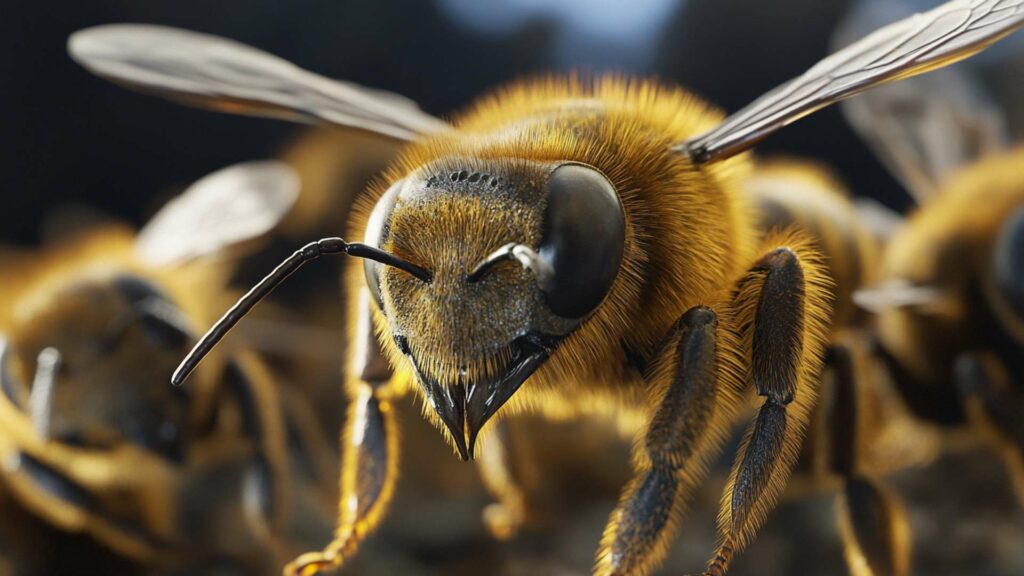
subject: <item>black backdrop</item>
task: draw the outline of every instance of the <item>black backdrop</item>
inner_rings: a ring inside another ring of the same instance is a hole
[[[597,72],[608,69],[652,75],[687,86],[731,111],[773,86],[803,71],[826,53],[829,33],[846,8],[847,0],[691,0],[672,5],[658,30],[631,40],[647,47],[642,61],[616,62],[616,44],[593,32],[566,56],[567,14],[539,13],[496,28],[474,28],[451,14],[458,10],[490,10],[488,3],[447,0],[222,0],[215,2],[182,2],[178,0],[101,0],[56,2],[9,0],[0,23],[0,189],[0,243],[30,244],[38,240],[41,222],[54,207],[68,203],[86,205],[139,224],[167,192],[231,162],[270,156],[301,128],[279,122],[201,112],[128,92],[91,76],[71,62],[63,50],[68,33],[95,24],[125,21],[161,23],[224,35],[264,48],[320,73],[406,94],[437,115],[459,108],[483,90],[523,75],[570,68]],[[763,153],[798,154],[830,162],[859,193],[874,196],[900,209],[907,198],[845,126],[837,110],[826,110],[776,135],[758,149]],[[580,0],[578,11],[600,10],[600,6]],[[653,2],[634,0],[637,11]]]

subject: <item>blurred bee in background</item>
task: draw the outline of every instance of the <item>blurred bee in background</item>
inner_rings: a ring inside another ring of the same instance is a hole
[[[274,377],[253,353],[238,348],[214,361],[187,388],[171,388],[163,384],[194,339],[195,326],[208,321],[230,295],[225,289],[233,260],[276,226],[293,205],[300,187],[295,173],[284,164],[269,161],[239,164],[202,179],[165,206],[137,235],[118,225],[77,232],[33,253],[11,253],[5,260],[0,295],[0,480],[6,506],[22,509],[61,533],[84,533],[116,555],[147,569],[170,570],[210,567],[250,574],[295,548],[310,545],[331,532],[327,517],[317,526],[317,486],[297,472],[290,437],[289,410],[275,392]],[[54,543],[4,537],[4,549],[23,541],[33,550],[3,549],[18,574],[54,573],[71,569],[81,559],[45,552]],[[302,517],[300,524],[288,524],[291,513]],[[4,526],[19,533],[23,524]]]
[[[338,292],[339,270],[326,266],[305,271],[300,282],[291,283],[267,299],[274,305],[261,307],[242,335],[245,345],[259,350],[262,357],[289,385],[279,393],[300,396],[313,407],[323,430],[339,430],[344,403],[337,355],[345,350],[345,305]],[[356,197],[397,155],[398,147],[394,142],[376,135],[321,126],[285,144],[278,157],[295,171],[302,183],[302,192],[294,205],[257,253],[242,260],[232,278],[232,284],[251,285],[263,276],[267,262],[286,257],[293,251],[295,245],[309,238],[327,236],[344,224]],[[336,451],[338,436],[332,433],[329,439]]]
[[[875,313],[876,350],[910,410],[919,418],[958,430],[980,430],[1003,457],[1019,499],[1024,503],[1024,383],[1016,376],[1024,366],[1024,172],[1024,148],[1019,147],[1020,127],[1010,120],[1022,110],[1016,97],[1023,85],[1013,70],[1014,57],[1003,51],[980,61],[885,87],[842,105],[848,120],[919,204],[903,224],[895,228],[887,244],[877,283],[855,295],[859,304]],[[847,43],[879,21],[911,11],[904,3],[863,2],[837,33],[836,43]],[[984,81],[987,70],[1001,71],[1000,84],[990,89]]]
[[[412,142],[357,207],[347,230],[365,244],[327,237],[297,250],[248,293],[197,343],[172,380],[180,384],[210,350],[260,299],[305,263],[331,253],[354,256],[348,272],[351,348],[346,387],[350,400],[341,475],[339,521],[334,539],[320,552],[303,555],[285,569],[286,574],[309,574],[343,565],[381,520],[393,492],[398,460],[394,398],[413,391],[424,399],[425,413],[465,461],[474,458],[479,435],[493,418],[535,412],[552,418],[598,412],[635,425],[634,473],[607,525],[595,566],[597,574],[647,574],[663,559],[688,500],[737,419],[756,412],[739,449],[723,498],[718,542],[705,573],[723,575],[737,552],[750,542],[787,483],[813,407],[826,344],[833,338],[836,294],[817,241],[797,229],[763,233],[744,183],[754,169],[743,150],[790,122],[875,85],[941,67],[979,51],[1024,24],[1024,6],[998,1],[957,1],[878,31],[727,118],[684,91],[616,78],[593,81],[551,79],[519,84],[481,101],[451,125],[428,115],[400,96],[324,79],[260,51],[220,38],[154,26],[113,25],[79,32],[70,39],[71,54],[92,71],[123,84],[208,108],[283,118],[324,121]],[[514,472],[506,469],[498,419],[480,456],[483,471],[501,503],[518,506]],[[879,531],[868,544],[893,545],[873,495],[850,502],[858,538]]]

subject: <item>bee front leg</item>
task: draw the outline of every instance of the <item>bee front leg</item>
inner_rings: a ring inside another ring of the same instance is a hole
[[[830,455],[830,470],[843,479],[843,485],[837,499],[836,513],[850,574],[857,576],[906,576],[910,571],[910,533],[905,514],[897,499],[880,480],[862,469],[859,460],[860,433],[862,426],[858,375],[854,358],[855,350],[844,344],[835,344],[826,352],[825,371],[832,377],[823,379],[827,386],[831,382],[831,401],[826,404],[824,433],[827,437]]]
[[[627,486],[605,529],[595,571],[600,576],[646,574],[664,558],[689,494],[705,475],[708,460],[720,446],[727,427],[721,421],[726,420],[739,395],[729,393],[728,386],[720,386],[718,318],[715,312],[705,307],[696,307],[686,312],[670,331],[646,376],[660,402],[650,421],[644,438],[634,455],[635,476]]]
[[[733,300],[734,318],[744,356],[749,357],[749,374],[757,393],[763,400],[755,420],[744,437],[730,476],[719,520],[719,547],[708,563],[705,575],[724,576],[734,557],[752,538],[776,503],[790,476],[816,396],[831,307],[831,282],[825,274],[817,252],[797,236],[787,235],[759,259],[739,282]]]
[[[333,539],[322,551],[303,554],[283,569],[285,576],[311,576],[323,570],[339,568],[354,555],[363,539],[378,526],[390,502],[398,472],[398,428],[392,402],[395,395],[389,383],[392,373],[387,361],[382,356],[372,328],[372,319],[366,292],[360,300],[359,317],[353,344],[356,356],[351,368],[354,377],[347,387],[350,402],[343,439],[338,525]]]

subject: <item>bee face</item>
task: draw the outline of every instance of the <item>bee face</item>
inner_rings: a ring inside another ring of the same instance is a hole
[[[606,177],[594,168],[576,163],[548,163],[506,160],[488,162],[450,158],[430,164],[392,185],[375,207],[367,228],[366,241],[430,271],[430,282],[368,260],[365,266],[367,280],[400,350],[410,360],[424,392],[453,437],[463,457],[470,457],[477,432],[554,350],[558,341],[583,323],[607,295],[621,265],[625,236],[625,216],[617,193]]]
[[[52,440],[82,447],[104,449],[126,442],[131,442],[173,459],[180,457],[182,445],[181,431],[185,423],[186,403],[181,391],[163,384],[191,340],[178,310],[157,287],[134,276],[119,276],[113,279],[80,280],[60,288],[22,319],[12,339],[14,356],[25,378],[19,387],[28,392],[30,412],[40,434]],[[36,389],[31,377],[40,351],[51,347],[60,353],[61,362],[51,386],[46,390]]]

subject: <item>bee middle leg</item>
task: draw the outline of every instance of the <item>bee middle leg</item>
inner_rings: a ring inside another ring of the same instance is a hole
[[[646,574],[664,558],[687,499],[706,473],[708,460],[719,448],[729,427],[721,422],[730,420],[732,410],[739,400],[738,387],[727,385],[719,355],[720,338],[729,336],[718,331],[718,315],[711,308],[697,307],[686,312],[677,322],[667,336],[646,375],[649,384],[656,395],[664,391],[650,421],[644,438],[634,454],[635,477],[627,486],[605,529],[595,571],[600,576]]]
[[[290,507],[288,500],[288,485],[290,481],[287,471],[288,454],[285,446],[284,415],[278,397],[265,379],[254,379],[238,360],[234,359],[227,364],[225,378],[226,392],[236,399],[240,408],[242,432],[255,444],[254,458],[245,475],[243,505],[247,517],[257,531],[264,535],[275,539],[283,534],[286,529]]]
[[[1024,393],[1013,381],[1005,365],[996,355],[989,352],[969,352],[961,355],[957,360],[955,366],[957,381],[970,422],[985,432],[987,437],[995,444],[1010,475],[1019,501],[1024,504],[1024,417]]]
[[[829,467],[831,472],[841,477],[843,481],[837,500],[836,513],[850,574],[856,576],[906,576],[910,570],[910,547],[909,526],[902,508],[895,497],[877,477],[864,470],[859,458],[860,436],[863,424],[860,409],[859,378],[854,356],[857,352],[845,344],[838,343],[829,347],[825,360],[826,385],[830,384],[830,402],[826,402],[824,434],[829,448]]]
[[[381,354],[372,329],[368,300],[365,294],[361,300],[360,315],[353,349],[366,352],[352,366],[353,377],[347,388],[350,403],[343,437],[338,522],[333,539],[322,551],[303,554],[284,568],[284,576],[311,576],[321,571],[340,567],[355,554],[361,542],[379,525],[391,500],[398,472],[398,428],[393,406],[394,394],[390,386],[391,368]]]
[[[776,503],[791,474],[816,397],[831,307],[831,282],[825,274],[816,251],[796,235],[784,235],[768,246],[781,246],[767,251],[748,271],[738,284],[733,299],[734,320],[744,356],[749,358],[749,376],[757,393],[763,400],[755,420],[745,434],[731,472],[719,518],[719,546],[706,566],[705,575],[720,576],[725,575],[733,558],[752,538]]]

